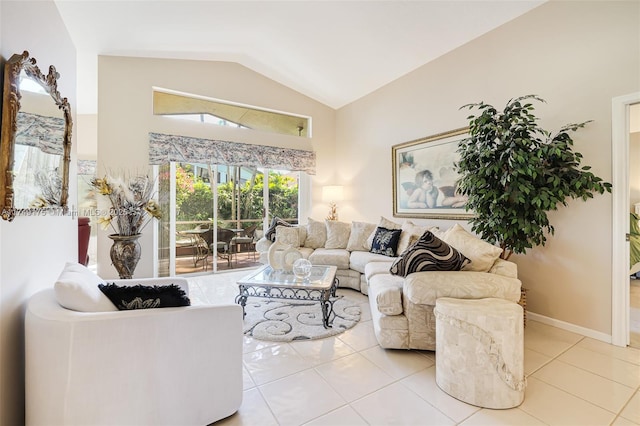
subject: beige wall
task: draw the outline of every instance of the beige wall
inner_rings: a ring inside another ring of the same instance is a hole
[[[552,130],[571,122],[595,120],[584,129],[575,134],[576,149],[584,154],[584,163],[593,166],[593,172],[606,180],[611,181],[611,99],[640,90],[639,2],[551,2],[545,4],[338,111],[337,126],[338,175],[350,189],[349,219],[377,220],[378,215],[392,216],[391,163],[391,145],[466,126],[467,110],[458,110],[464,104],[482,101],[501,107],[511,98],[536,93],[548,102],[535,106],[543,127]],[[550,216],[556,232],[544,248],[536,248],[525,255],[511,257],[518,263],[520,277],[528,290],[528,309],[532,312],[592,330],[603,336],[611,335],[611,268],[612,196],[607,194],[586,202],[573,201]],[[448,228],[452,221],[433,221]]]
[[[97,160],[97,114],[79,114],[77,117],[75,129],[77,134],[77,156],[79,160]]]
[[[635,211],[633,204],[640,203],[640,162],[637,160],[640,159],[640,132],[634,132],[636,133],[631,133],[629,143],[629,176],[630,198],[630,202],[631,212]]]
[[[18,217],[12,222],[0,221],[0,425],[10,426],[24,424],[24,315],[26,300],[35,292],[44,288],[51,288],[66,261],[77,261],[77,220],[70,217]],[[61,76],[58,85],[60,93],[68,98],[75,117],[76,83],[76,52],[63,24],[53,1],[25,2],[1,1],[0,6],[0,16],[2,65],[13,54],[28,50],[43,72],[47,74],[49,65],[54,64]],[[69,202],[72,207],[76,205],[75,160],[75,148],[76,138],[74,133],[72,143],[71,180]]]
[[[117,171],[145,171],[148,163],[148,132],[156,132],[300,149],[311,149],[316,151],[318,172],[313,181],[313,203],[320,209],[320,185],[333,180],[335,152],[335,111],[238,64],[223,62],[172,60],[101,56],[98,61],[99,79],[98,96],[98,175],[106,170]],[[152,87],[157,87],[312,117],[313,137],[309,139],[198,123],[191,123],[152,115]],[[135,276],[153,276],[153,242],[151,228],[147,227],[141,240],[142,258],[135,272]],[[108,252],[111,244],[106,232],[100,231],[98,235],[98,273],[105,278],[115,277],[116,273],[110,262]],[[323,208],[322,213],[311,210],[310,214],[316,217],[325,213]]]

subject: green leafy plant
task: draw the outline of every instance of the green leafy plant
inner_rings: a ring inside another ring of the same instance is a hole
[[[176,167],[176,195],[177,217],[178,221],[206,221],[213,216],[213,196],[209,183],[204,182],[201,177],[195,176],[189,164]],[[298,186],[292,177],[272,171],[269,178],[269,206],[271,215],[284,218],[297,218],[298,202]],[[240,192],[240,199],[242,203],[240,207],[240,220],[257,218],[256,223],[262,223],[264,177],[262,173],[256,173],[252,178],[239,185],[236,190]],[[233,182],[217,184],[217,199],[218,219],[226,221],[235,220],[237,210],[233,201],[235,196]]]
[[[507,260],[512,253],[525,253],[527,249],[546,243],[546,233],[553,235],[554,227],[550,224],[547,213],[567,203],[567,198],[587,200],[595,193],[611,192],[611,185],[589,171],[589,166],[579,167],[583,155],[573,151],[573,142],[570,133],[586,126],[590,121],[566,125],[553,135],[539,126],[530,100],[546,102],[533,94],[509,100],[502,112],[483,102],[466,105],[460,108],[477,109],[481,114],[469,116],[469,137],[462,141],[457,149],[461,157],[456,167],[460,174],[459,191],[468,197],[466,208],[476,214],[470,221],[473,231],[486,241],[500,246],[503,250],[501,257]]]

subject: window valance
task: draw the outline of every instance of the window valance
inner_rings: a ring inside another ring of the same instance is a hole
[[[17,115],[17,128],[15,144],[37,147],[43,152],[55,155],[63,155],[63,146],[65,122],[64,118],[53,117],[19,111]]]
[[[149,160],[151,165],[157,165],[169,162],[183,162],[213,164],[221,164],[239,166],[248,166],[295,171],[303,171],[311,175],[315,175],[316,157],[315,152],[296,149],[282,148],[234,142],[155,133],[149,133]]]

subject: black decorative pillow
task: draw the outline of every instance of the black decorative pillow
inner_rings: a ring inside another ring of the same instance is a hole
[[[98,287],[111,301],[119,310],[125,310],[168,307],[189,306],[191,301],[186,295],[183,289],[174,284],[162,286],[145,286],[141,285],[129,286],[119,286],[113,283],[111,284],[99,284]]]
[[[377,227],[374,236],[370,252],[373,253],[381,254],[392,257],[396,256],[396,252],[401,233],[401,229],[389,229],[382,227]]]
[[[390,269],[392,275],[406,276],[414,272],[427,271],[459,271],[471,261],[457,250],[438,238],[431,231],[426,231],[417,242],[405,250],[398,259],[395,260]]]
[[[271,222],[270,226],[269,227],[265,232],[265,238],[273,242],[275,241],[276,235],[276,227],[280,225],[281,226],[283,226],[292,227],[293,225],[283,220],[278,217],[274,217]]]

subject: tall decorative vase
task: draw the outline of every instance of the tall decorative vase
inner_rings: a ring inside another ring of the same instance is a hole
[[[128,236],[116,234],[112,234],[108,237],[113,240],[113,244],[110,250],[110,256],[113,264],[119,275],[120,279],[131,279],[141,255],[141,248],[138,240],[142,234],[139,234]]]

